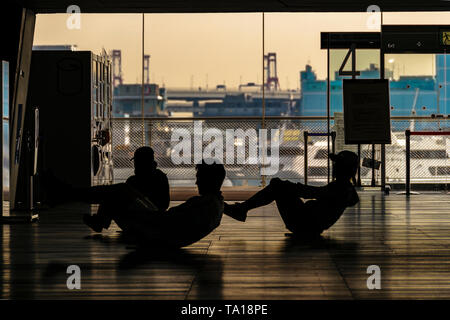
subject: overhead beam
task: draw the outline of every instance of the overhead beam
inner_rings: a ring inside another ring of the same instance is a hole
[[[379,6],[383,12],[433,11],[450,11],[450,1],[440,0],[411,0],[407,2],[398,0],[383,0],[371,1],[365,0],[361,1],[347,0],[338,1],[334,0],[223,0],[111,0],[79,0],[75,2],[68,0],[10,0],[19,3],[37,13],[65,13],[68,6],[76,4],[81,8],[81,12],[86,13],[174,13],[231,12],[366,12],[369,6],[375,4]]]

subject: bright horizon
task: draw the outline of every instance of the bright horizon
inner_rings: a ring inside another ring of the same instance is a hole
[[[169,87],[213,88],[218,84],[225,84],[229,87],[236,87],[241,83],[253,82],[261,83],[262,75],[262,13],[215,13],[213,14],[145,14],[145,54],[150,54],[150,82]],[[319,79],[326,79],[326,51],[320,49],[320,32],[359,31],[379,31],[379,24],[377,29],[368,29],[367,22],[371,14],[365,13],[265,13],[265,53],[276,52],[278,73],[281,89],[295,89],[299,87],[299,72],[304,70],[306,64],[311,64]],[[122,49],[122,69],[124,83],[141,83],[141,48],[142,14],[81,14],[81,29],[68,29],[66,25],[69,14],[37,14],[34,45],[77,45],[78,50],[90,50],[99,55],[104,47],[107,53],[114,49]],[[450,12],[422,13],[418,12],[410,13],[383,13],[383,24],[447,24],[450,19]],[[431,55],[398,55],[394,57],[396,74],[425,75],[434,73],[434,61]],[[358,67],[364,69],[371,63],[379,64],[379,58],[373,50],[362,54],[358,58]],[[332,61],[333,67],[339,63],[344,52],[340,52],[333,56]]]

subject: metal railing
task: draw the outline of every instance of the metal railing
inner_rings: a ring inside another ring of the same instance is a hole
[[[202,140],[200,144],[194,142],[194,129],[200,125],[203,133],[209,129],[214,129],[221,134],[225,145],[227,130],[241,129],[245,134],[249,129],[257,133],[249,136],[234,138],[234,162],[224,162],[227,172],[226,185],[241,186],[239,185],[260,186],[269,164],[262,159],[258,162],[249,160],[251,147],[258,143],[258,131],[263,128],[262,117],[228,117],[138,118],[116,118],[112,119],[113,129],[113,156],[115,182],[123,181],[133,173],[131,158],[135,149],[143,144],[153,146],[159,167],[167,174],[172,186],[194,186],[195,178],[195,167],[193,156],[190,162],[176,164],[173,160],[179,140],[173,140],[173,133],[181,130],[191,137],[190,150],[193,154],[204,151],[209,143]],[[307,177],[309,184],[325,184],[328,179],[327,136],[316,135],[327,131],[327,117],[288,117],[280,116],[278,117],[265,117],[264,124],[268,136],[271,136],[271,129],[278,130],[279,156],[279,168],[275,174],[266,174],[270,177],[277,177],[303,183]],[[385,145],[386,184],[404,184],[406,180],[405,167],[406,141],[404,135],[405,130],[409,128],[424,131],[450,131],[450,120],[446,118],[435,119],[428,117],[392,117],[392,145]],[[450,144],[447,138],[442,141],[421,139],[411,141],[417,151],[415,155],[418,160],[422,159],[422,168],[413,167],[411,174],[414,183],[448,183],[449,176],[441,175],[442,171],[435,168],[439,162],[426,153],[421,157],[419,150],[437,149],[443,151],[448,159]],[[370,168],[361,167],[361,180],[363,185],[371,185],[372,176]],[[372,157],[371,145],[361,145],[361,160]],[[304,131],[310,135],[308,148],[309,158],[307,166],[305,167]],[[240,147],[244,149],[245,161],[238,164],[235,152]],[[377,145],[375,151],[375,159],[381,160],[381,147]],[[342,147],[357,152],[357,145],[346,145]],[[228,152],[224,146],[222,152],[224,161]],[[380,182],[381,174],[377,169],[375,178]],[[269,159],[271,142],[266,146]],[[333,130],[334,120],[331,116],[331,130]],[[335,132],[339,136],[342,132]],[[307,173],[305,178],[305,168]]]
[[[335,153],[335,148],[336,132],[324,133],[311,133],[307,131],[304,131],[304,184],[307,185],[308,183],[308,175],[311,168],[309,167],[308,162],[308,143],[309,137],[326,137],[330,136],[332,140],[331,141],[331,153]],[[330,182],[330,173],[329,162],[327,162],[327,182]],[[328,147],[327,149],[327,154],[328,152]]]
[[[450,169],[449,154],[450,146],[448,149],[446,142],[442,144],[446,148],[437,148],[425,149],[425,151],[418,150],[419,152],[416,151],[419,157],[415,154],[414,158],[418,158],[423,162],[425,157],[425,152],[427,153],[427,157],[436,160],[432,162],[437,165],[432,167],[431,173],[439,174],[444,176],[449,179],[450,175]],[[435,132],[431,131],[414,131],[406,130],[405,133],[406,143],[405,141],[406,156],[405,154],[406,161],[405,168],[406,172],[405,183],[405,194],[410,196],[411,192],[411,136],[422,136],[431,137],[442,136],[442,140],[447,140],[450,135],[450,131],[439,131]],[[421,158],[420,155],[421,152],[423,155]]]

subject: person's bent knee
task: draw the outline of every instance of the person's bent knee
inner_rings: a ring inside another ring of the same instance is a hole
[[[277,177],[276,178],[272,178],[269,185],[273,190],[276,196],[276,199],[281,198],[282,198],[288,195],[290,196],[291,194],[291,187],[292,183],[291,182],[287,180],[283,180]]]

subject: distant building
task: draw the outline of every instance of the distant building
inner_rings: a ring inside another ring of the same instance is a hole
[[[142,84],[122,84],[114,88],[113,109],[113,117],[123,117],[126,115],[130,117],[142,117]],[[165,88],[161,88],[156,84],[144,84],[144,117],[166,116],[165,109],[166,100],[165,99]]]
[[[241,93],[239,94],[227,94],[222,102],[205,102],[204,110],[195,113],[195,116],[262,116],[262,98],[257,98],[248,93]],[[291,115],[292,111],[295,107],[298,101],[278,98],[274,98],[269,96],[265,98],[264,106],[265,104],[265,116],[276,116]]]
[[[77,45],[34,45],[32,48],[32,50],[43,51],[43,50],[52,51],[77,51]]]
[[[450,92],[449,81],[445,79],[450,78],[450,57],[442,55],[436,55],[436,76],[402,76],[397,80],[393,79],[392,71],[387,71],[385,76],[390,79],[390,94],[391,116],[428,116],[432,114],[448,114],[450,111],[448,99]],[[301,89],[301,95],[299,107],[296,114],[303,116],[325,116],[327,113],[327,84],[326,80],[318,80],[310,65],[307,65],[304,71],[300,71]],[[330,106],[331,116],[335,112],[342,112],[343,108],[342,85],[342,79],[347,77],[339,76],[337,71],[335,74],[335,80],[330,81]],[[372,63],[368,69],[361,71],[360,79],[369,78],[379,78],[379,69]]]

